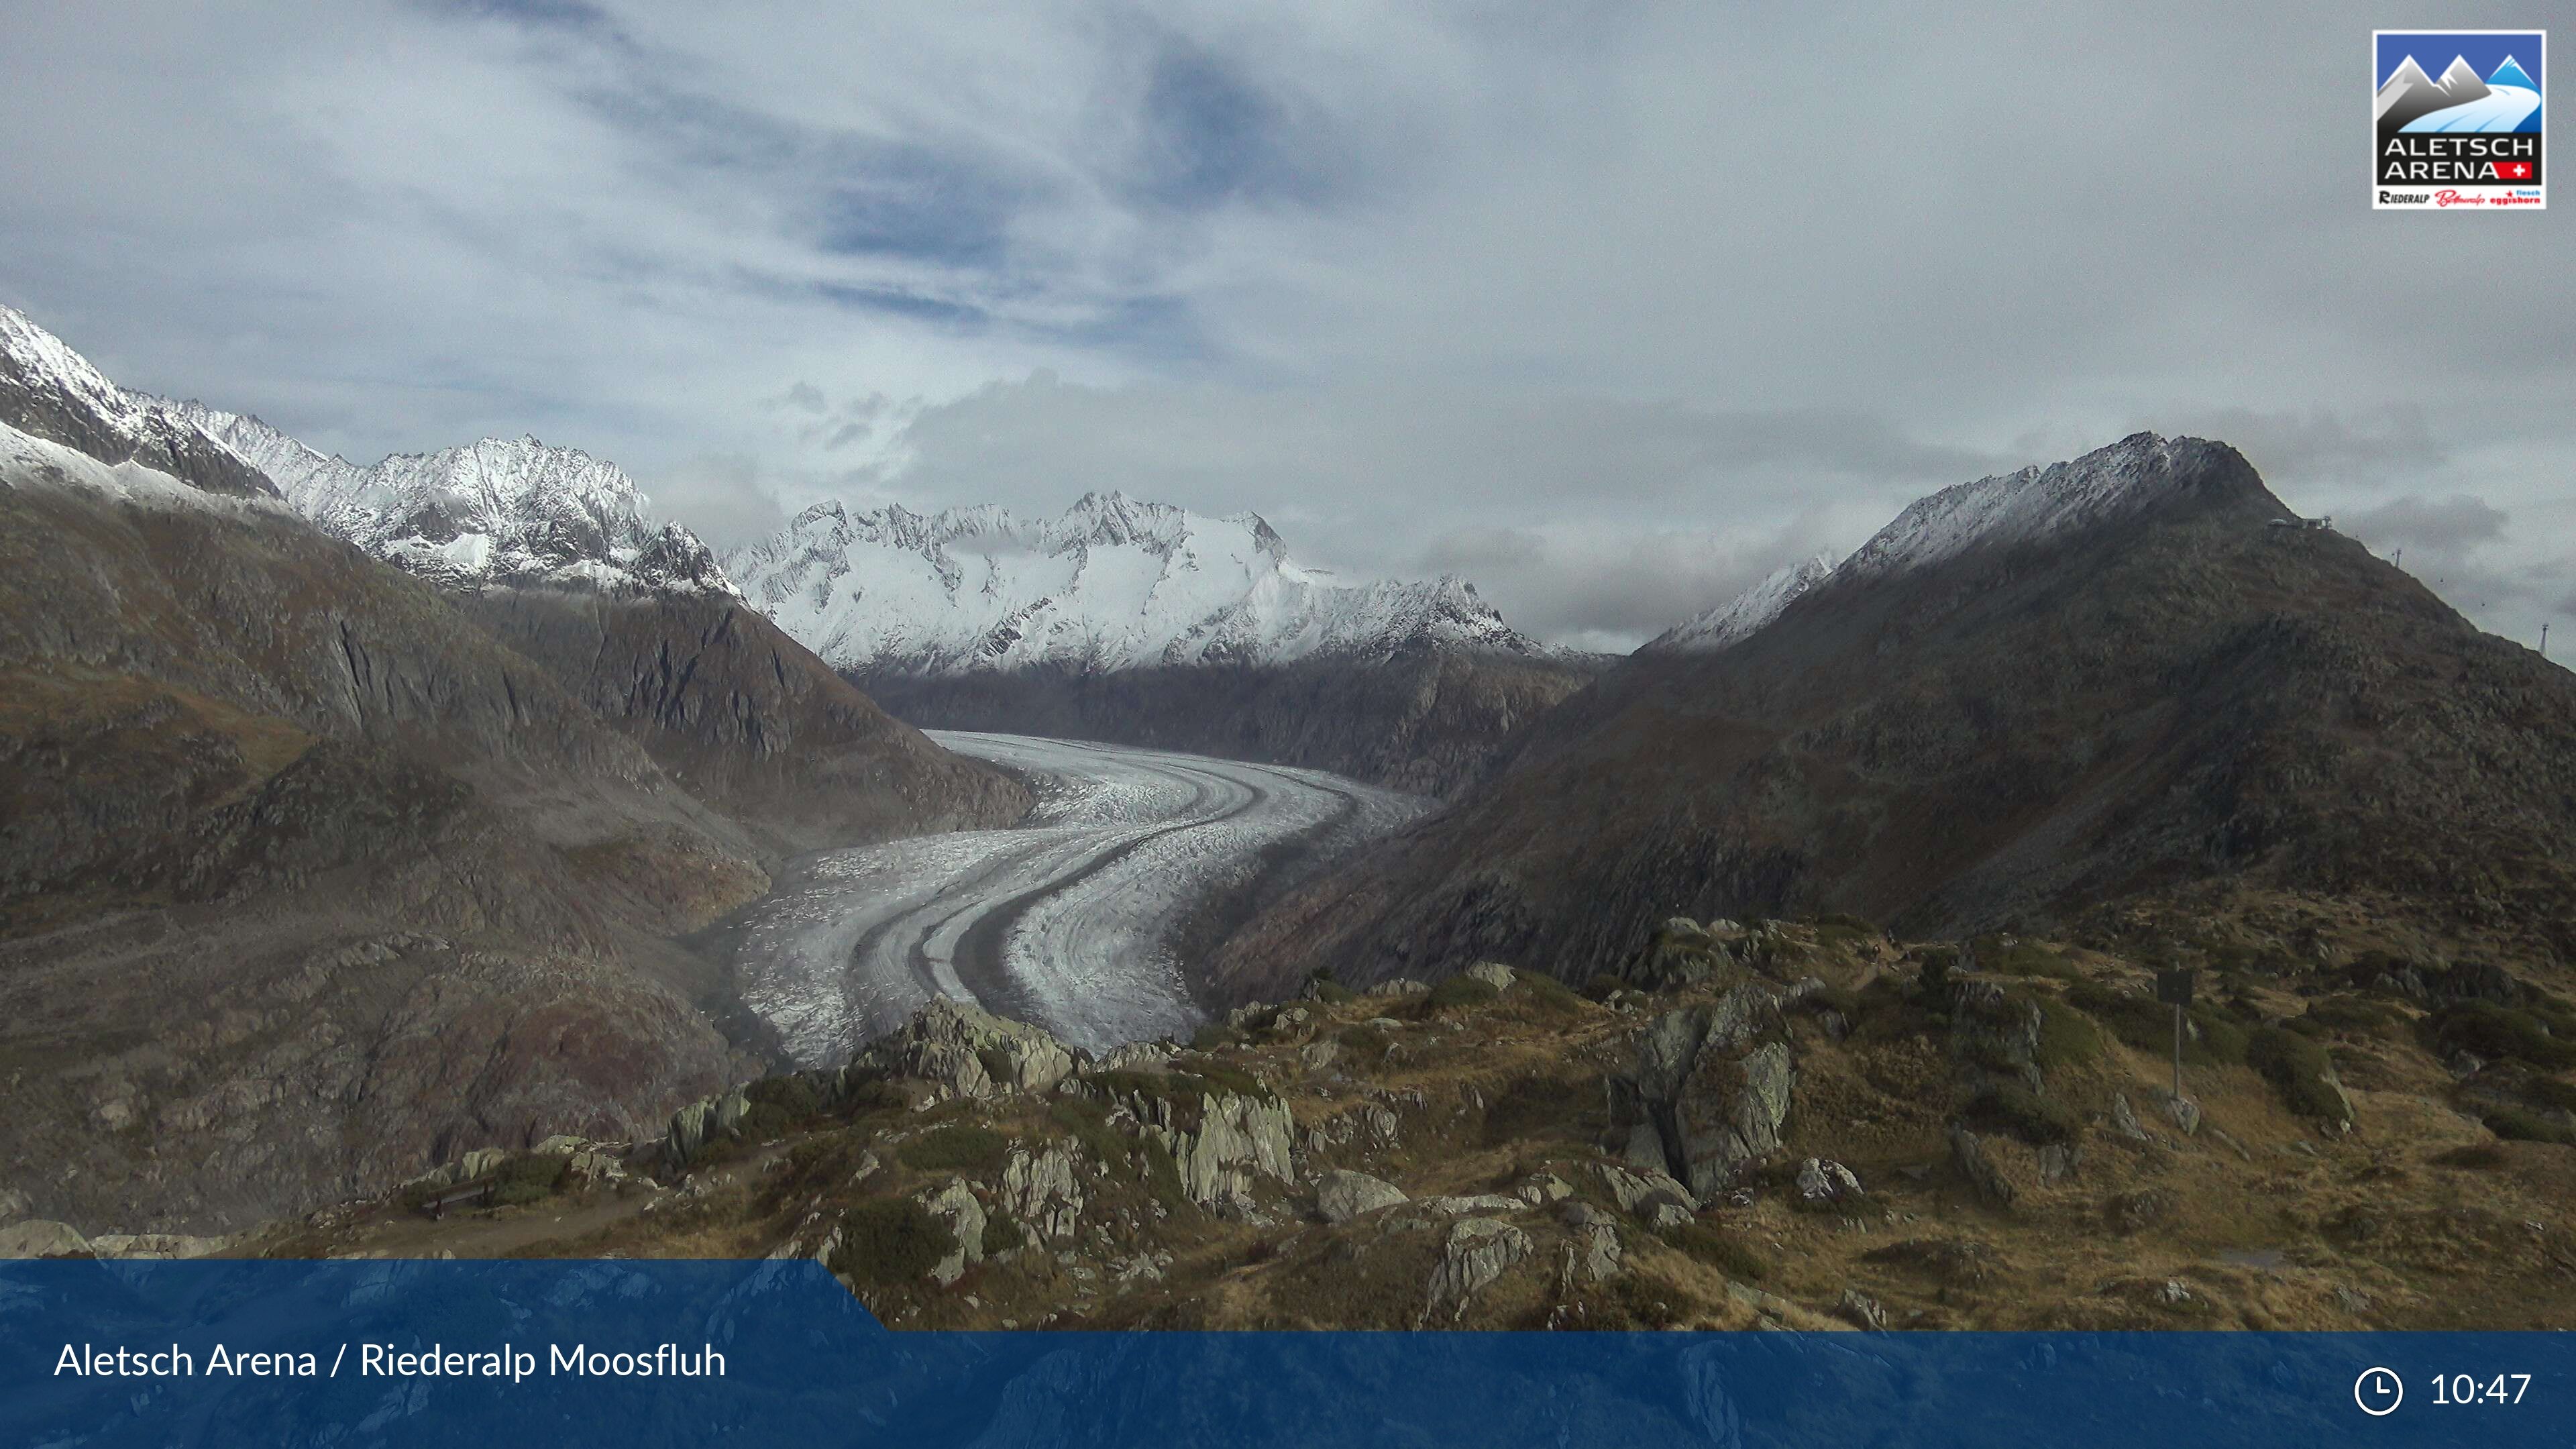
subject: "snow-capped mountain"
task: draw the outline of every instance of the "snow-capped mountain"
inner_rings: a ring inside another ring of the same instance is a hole
[[[647,499],[622,469],[576,449],[547,445],[534,438],[494,439],[422,455],[397,455],[365,468],[311,448],[256,418],[119,387],[68,344],[14,309],[0,305],[0,415],[15,419],[20,431],[109,463],[133,461],[210,492],[279,497],[324,531],[411,572],[452,587],[542,583],[739,596],[706,546],[685,528],[652,522]]]
[[[275,496],[276,491],[258,471],[200,428],[189,416],[157,399],[128,393],[114,384],[81,354],[16,310],[0,304],[0,417],[27,437],[68,448],[103,464],[134,463],[206,492],[248,497]]]
[[[2168,439],[2141,432],[2068,462],[1989,477],[1942,490],[1915,502],[1838,565],[1823,554],[1778,570],[1732,599],[1650,641],[1639,653],[1706,653],[1726,648],[1769,626],[1796,600],[1829,583],[1860,582],[1930,567],[1974,549],[2040,542],[2146,509],[2193,486],[2198,455],[2215,446],[2198,439]]]
[[[2215,445],[2194,438],[2168,439],[2143,431],[2066,463],[2024,469],[1946,488],[1911,505],[1833,570],[1835,581],[1879,577],[1938,564],[1975,548],[2040,542],[2148,508],[2194,486],[2193,460]]]
[[[2498,97],[2463,56],[2456,56],[2437,80],[2429,77],[2409,55],[2376,93],[2373,111],[2382,136],[2399,131],[2512,129],[2510,125],[2458,124],[2468,113],[2433,121],[2427,118],[2491,100],[2493,107],[2511,111],[2515,122],[2527,111],[2519,93]],[[2536,106],[2539,98],[2528,77],[2509,59],[2498,70],[2494,84],[2500,87],[2531,89],[2530,104]]]
[[[228,446],[275,482],[293,507],[325,531],[405,570],[453,588],[532,584],[576,584],[732,595],[736,592],[707,547],[684,527],[651,521],[648,499],[620,468],[577,449],[546,444],[533,437],[487,440],[425,454],[394,455],[365,468],[315,450],[258,419],[190,402],[161,404]]]
[[[857,512],[831,502],[808,508],[778,536],[729,556],[725,564],[752,602],[795,638],[838,667],[872,673],[949,676],[1043,665],[1093,673],[1166,665],[1283,663],[1315,657],[1375,662],[1418,647],[1545,657],[1554,651],[1516,632],[1463,580],[1338,585],[1290,560],[1280,536],[1254,514],[1214,518],[1113,493],[1086,495],[1059,518],[1029,520],[990,504],[925,515],[896,506]]]
[[[1820,554],[1775,571],[1731,599],[1649,641],[1639,653],[1701,653],[1718,651],[1747,638],[1777,618],[1793,602],[1833,574],[1834,561],[1830,555]]]

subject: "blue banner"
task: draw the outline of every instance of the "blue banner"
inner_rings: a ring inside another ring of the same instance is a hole
[[[1619,1446],[2122,1446],[2565,1445],[2576,1439],[2576,1340],[2556,1334],[1406,1333],[889,1333],[813,1262],[50,1262],[0,1263],[0,1446],[705,1445],[1067,1446]]]

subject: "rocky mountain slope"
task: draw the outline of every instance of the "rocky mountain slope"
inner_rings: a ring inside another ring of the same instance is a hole
[[[10,313],[7,412],[0,415],[0,954],[0,1063],[11,1111],[0,1115],[0,1193],[46,1215],[144,1230],[233,1224],[380,1185],[458,1147],[631,1126],[737,1067],[697,1004],[707,971],[669,941],[766,888],[765,862],[806,834],[841,839],[1017,816],[1027,799],[1013,782],[927,745],[730,599],[677,591],[515,608],[493,589],[473,606],[316,531],[242,458],[174,410],[139,402]],[[621,657],[601,641],[668,602],[680,621]],[[727,812],[799,796],[804,815],[750,829]],[[593,637],[545,624],[540,607],[579,617]],[[500,642],[513,629],[545,662]]]
[[[896,1328],[1066,1328],[2539,1329],[2576,1322],[2570,1063],[2534,1025],[2570,1020],[2567,997],[2507,971],[2417,956],[2332,901],[2274,893],[2240,911],[2132,919],[2103,947],[2007,936],[1899,945],[1857,922],[1666,923],[1651,944],[1579,995],[1541,974],[1488,963],[1432,988],[1400,981],[1360,995],[1320,980],[1287,1003],[1249,1006],[1196,1038],[1088,1057],[1032,1029],[941,1001],[844,1068],[759,1080],[695,1103],[644,1139],[461,1160],[387,1198],[189,1250],[255,1256],[813,1257]],[[2192,1013],[2186,1097],[2174,1099],[2149,963],[2205,951],[2232,953]],[[58,1252],[84,1245],[32,1225]]]
[[[206,406],[131,395],[138,404],[194,425],[261,471],[297,511],[325,532],[385,562],[452,589],[553,585],[738,597],[708,548],[683,526],[651,521],[648,500],[621,468],[576,449],[545,444],[534,438],[488,439],[427,454],[392,456],[364,468],[319,452],[257,419]]]
[[[1444,973],[1477,958],[1509,955],[1579,979],[1634,950],[1673,905],[1708,914],[1843,910],[1921,930],[1960,931],[2068,919],[2098,905],[2216,878],[2364,895],[2432,931],[2465,921],[2512,927],[2533,960],[2576,952],[2576,677],[2516,644],[2484,635],[2412,579],[2332,530],[2298,528],[2240,455],[2218,443],[2140,435],[2070,463],[1970,483],[1923,500],[1749,635],[1713,652],[1643,652],[1546,716],[1484,788],[1249,924],[1219,963],[1236,990],[1258,995],[1325,963],[1354,980]]]
[[[923,515],[897,507],[858,513],[830,503],[806,510],[780,536],[730,556],[726,565],[760,609],[902,717],[920,725],[1092,738],[1325,768],[1402,788],[1446,793],[1474,777],[1515,729],[1581,683],[1595,664],[1520,636],[1462,580],[1341,585],[1292,561],[1279,535],[1252,514],[1218,520],[1112,493],[1087,495],[1058,519],[1027,520],[990,506]]]

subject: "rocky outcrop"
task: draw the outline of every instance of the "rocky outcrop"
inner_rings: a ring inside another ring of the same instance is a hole
[[[1639,1036],[1635,1068],[1628,1075],[1608,1078],[1613,1128],[1625,1131],[1624,1150],[1630,1164],[1662,1168],[1703,1198],[1730,1185],[1741,1171],[1777,1151],[1789,1110],[1794,1076],[1789,1047],[1777,1038],[1781,1004],[1790,997],[1775,987],[1757,982],[1730,990],[1713,1005],[1670,1011],[1655,1018]]]
[[[1076,1157],[1065,1145],[1056,1142],[1033,1152],[1015,1145],[1006,1156],[998,1198],[1010,1213],[1042,1239],[1059,1241],[1072,1238],[1079,1227],[1086,1198],[1078,1179]]]
[[[1072,1051],[1042,1029],[996,1016],[974,1005],[935,996],[896,1032],[865,1049],[854,1066],[932,1083],[944,1097],[984,1098],[1011,1092],[1046,1092],[1075,1072],[1077,1061]]]
[[[1375,1210],[1404,1203],[1409,1199],[1404,1192],[1379,1178],[1355,1171],[1336,1169],[1324,1172],[1317,1178],[1316,1211],[1327,1224],[1338,1224]]]
[[[1532,1243],[1526,1232],[1511,1224],[1494,1218],[1472,1217],[1455,1222],[1444,1242],[1441,1257],[1428,1282],[1428,1300],[1420,1321],[1427,1323],[1445,1307],[1454,1320],[1474,1294],[1495,1282],[1531,1253]]]
[[[963,1178],[952,1178],[944,1186],[917,1199],[923,1208],[947,1227],[955,1239],[955,1246],[930,1271],[929,1276],[943,1287],[955,1283],[969,1267],[984,1260],[983,1241],[987,1213]]]

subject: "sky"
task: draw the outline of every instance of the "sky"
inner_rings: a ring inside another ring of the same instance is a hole
[[[2287,502],[2389,551],[2487,628],[2530,642],[2550,619],[2576,651],[2576,194],[2545,214],[2372,213],[2367,200],[2372,21],[2339,3],[1930,6],[1292,0],[829,7],[515,0],[273,5],[0,0],[0,293],[129,385],[244,410],[353,461],[524,432],[614,459],[719,549],[757,539],[815,500],[1056,511],[1094,488],[1271,520],[1301,560],[1352,578],[1461,574],[1524,630],[1580,648],[1625,649],[1798,557],[1849,550],[1921,493],[2152,430],[2234,442]],[[2446,28],[2528,26],[2532,12],[2444,5]]]

